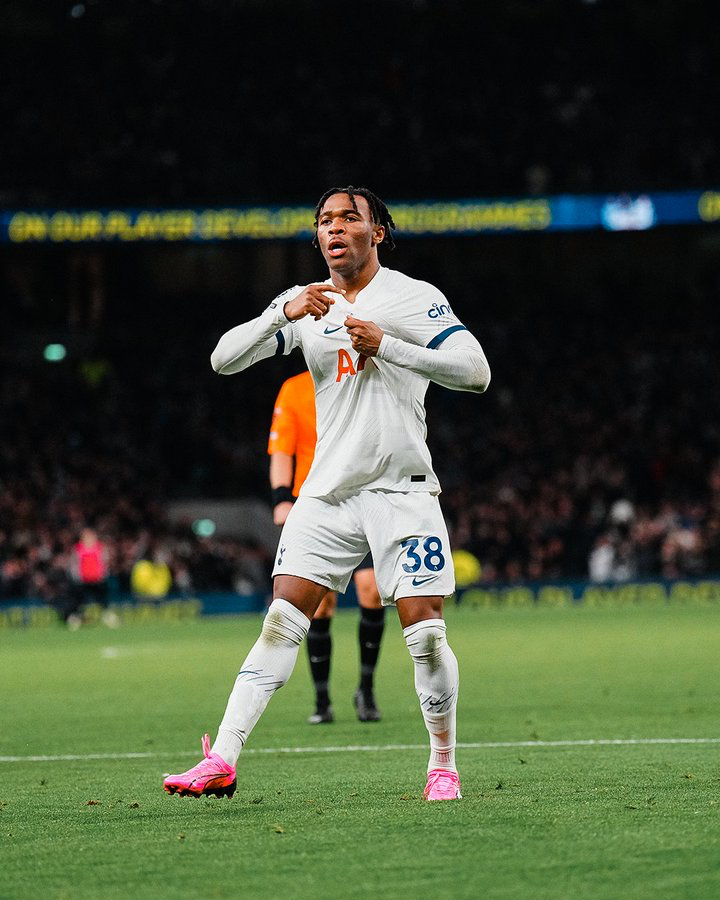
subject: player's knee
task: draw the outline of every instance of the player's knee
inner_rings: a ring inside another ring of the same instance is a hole
[[[385,622],[385,608],[381,605],[378,607],[360,607],[360,621],[362,625],[371,628],[384,628]]]
[[[449,649],[447,642],[445,621],[439,619],[433,619],[420,622],[405,629],[403,633],[411,656],[416,664],[426,667],[432,672],[437,671],[442,664],[444,655]]]
[[[337,604],[337,594],[333,591],[328,591],[324,596],[318,608],[313,617],[314,620],[331,618],[335,612]]]
[[[290,603],[277,597],[272,603],[265,617],[262,628],[261,636],[264,643],[270,646],[298,646],[306,636],[310,622],[304,614]]]
[[[382,607],[382,602],[378,591],[373,568],[357,570],[354,576],[354,583],[359,605],[364,608],[374,609],[378,609]]]
[[[432,619],[410,626],[403,631],[406,642],[414,663],[416,691],[427,723],[429,717],[446,715],[456,706],[459,680],[457,661],[447,642],[444,620]]]

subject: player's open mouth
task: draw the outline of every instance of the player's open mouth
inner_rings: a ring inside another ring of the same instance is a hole
[[[335,257],[339,257],[345,254],[348,248],[343,242],[335,240],[329,243],[328,248],[328,252],[330,256]]]

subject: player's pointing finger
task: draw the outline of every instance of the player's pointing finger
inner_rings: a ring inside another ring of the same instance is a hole
[[[314,287],[318,290],[323,293],[330,293],[345,294],[346,290],[337,287],[333,285],[318,285]]]

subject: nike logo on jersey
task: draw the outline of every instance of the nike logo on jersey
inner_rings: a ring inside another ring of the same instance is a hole
[[[429,575],[431,576],[419,577],[414,577],[411,582],[413,586],[420,586],[434,579],[436,575]]]
[[[324,330],[324,334],[330,334],[338,331],[343,328],[343,324],[339,326],[334,328],[329,328],[327,326]]]

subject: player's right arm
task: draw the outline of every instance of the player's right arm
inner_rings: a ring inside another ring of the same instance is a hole
[[[280,295],[259,317],[235,327],[222,336],[211,356],[211,363],[214,370],[221,374],[233,374],[243,370],[260,360],[281,353],[288,353],[296,344],[296,336],[290,324],[310,314],[317,320],[327,313],[334,302],[329,293],[343,293],[342,289],[325,284],[312,284],[303,289],[295,288]],[[294,290],[299,293],[291,297]]]

